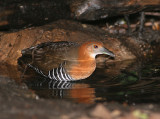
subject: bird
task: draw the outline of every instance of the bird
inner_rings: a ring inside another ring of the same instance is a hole
[[[23,61],[26,65],[34,70],[39,74],[47,78],[59,81],[74,81],[88,78],[95,70],[96,68],[96,56],[100,54],[104,54],[109,56],[111,57],[115,57],[114,53],[105,48],[103,43],[99,41],[86,41],[80,44],[80,43],[73,42],[69,41],[59,41],[55,42],[44,42],[32,47],[24,49],[21,52],[23,59],[28,59]]]

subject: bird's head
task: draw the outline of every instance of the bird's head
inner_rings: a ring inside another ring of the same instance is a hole
[[[91,42],[87,42],[82,45],[80,49],[81,50],[81,54],[82,53],[85,55],[87,55],[91,57],[91,58],[95,58],[97,56],[95,55],[104,54],[111,56],[111,57],[115,57],[115,55],[110,51],[104,47],[102,42],[96,41],[89,41]]]

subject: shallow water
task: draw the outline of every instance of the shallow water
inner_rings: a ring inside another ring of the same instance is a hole
[[[36,75],[38,76],[32,75],[33,76],[28,75],[30,72],[25,75],[25,78],[23,78],[23,82],[25,82],[29,88],[30,89],[34,91],[40,98],[53,99],[61,99],[68,100],[80,103],[85,103],[108,102],[115,102],[131,104],[136,105],[134,104],[143,103],[159,103],[160,97],[160,59],[155,60],[157,61],[151,61],[147,63],[145,63],[129,60],[131,61],[126,61],[114,63],[108,63],[107,66],[103,64],[100,64],[96,67],[98,67],[94,73],[87,79],[79,81],[64,83],[66,82],[59,82],[51,80],[45,79],[43,77]],[[4,70],[0,72],[2,78],[4,74],[11,78],[19,81],[19,79],[15,77],[20,74],[12,71],[16,71],[14,67],[10,68],[10,66],[6,64],[7,69]]]
[[[116,102],[132,104],[134,105],[138,103],[159,103],[160,97],[160,59],[159,59],[155,61],[151,61],[147,63],[143,64],[141,62],[133,61],[126,61],[114,63],[110,63],[106,66],[104,65],[100,65],[93,74],[88,79],[79,81],[64,83],[66,82],[56,82],[52,80],[45,79],[41,77],[35,77],[29,81],[26,81],[26,83],[30,89],[34,90],[36,94],[43,98],[58,99],[64,99],[77,102],[80,103],[84,103],[107,102]]]

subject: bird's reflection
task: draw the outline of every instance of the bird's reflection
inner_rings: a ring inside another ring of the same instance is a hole
[[[114,86],[118,86],[121,85],[119,81],[120,80],[116,81],[111,77],[115,76],[114,77],[120,74],[120,69],[121,68],[117,69],[117,65],[119,66],[119,64],[116,64],[114,62],[114,65],[108,65],[108,69],[104,68],[97,69],[95,73],[88,79],[85,80],[68,82],[52,80],[42,77],[36,73],[31,69],[27,69],[26,73],[25,71],[24,79],[22,79],[28,86],[31,89],[40,97],[50,99],[50,98],[55,99],[65,99],[72,100],[79,103],[95,103],[96,100],[97,102],[97,97],[99,101],[100,100],[105,98],[105,100],[110,98],[110,92],[114,92],[112,93],[115,94],[114,90],[118,88],[118,87],[115,88]],[[123,68],[128,66],[128,62],[127,65],[123,64]],[[122,63],[120,63],[121,64],[122,66]]]
[[[72,83],[68,82],[60,81],[56,81],[50,80],[48,84],[48,88],[51,89],[68,89],[72,88]]]
[[[82,82],[81,81],[75,82],[76,81],[71,82],[57,81],[44,78],[40,77],[36,78],[36,79],[34,78],[31,82],[31,77],[30,80],[25,80],[25,82],[28,86],[30,89],[34,90],[36,94],[43,98],[66,99],[66,100],[69,99],[79,103],[94,103],[95,95],[95,89],[90,87],[90,85]]]

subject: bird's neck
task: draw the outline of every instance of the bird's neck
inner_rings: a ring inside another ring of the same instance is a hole
[[[85,55],[85,52],[81,52],[83,53],[79,53],[78,57],[75,64],[74,62],[71,66],[70,70],[68,72],[71,77],[76,80],[83,79],[84,79],[90,76],[94,71],[96,67],[96,63],[95,58],[92,57],[86,53]]]

